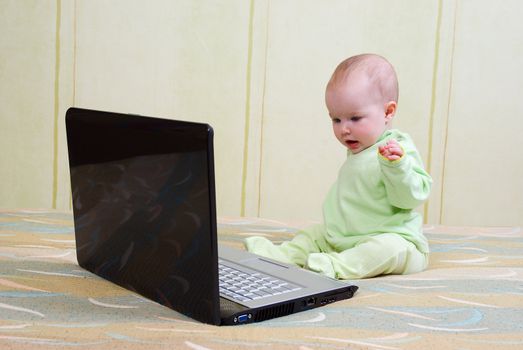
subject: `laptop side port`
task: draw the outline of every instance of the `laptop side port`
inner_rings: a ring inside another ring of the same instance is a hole
[[[337,300],[336,297],[332,296],[333,297],[327,297],[323,298],[320,300],[320,304],[323,305],[329,304],[335,302]]]
[[[235,316],[234,322],[237,323],[244,323],[248,321],[252,318],[252,314],[243,314],[236,317]]]
[[[314,306],[316,303],[316,299],[315,297],[312,297],[308,298],[302,302],[303,304],[303,306],[307,307]]]

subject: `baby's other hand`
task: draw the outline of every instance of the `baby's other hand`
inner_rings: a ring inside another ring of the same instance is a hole
[[[393,139],[390,139],[387,143],[387,144],[379,147],[379,151],[382,156],[390,161],[394,161],[399,159],[404,155],[404,151],[403,150],[397,141]]]

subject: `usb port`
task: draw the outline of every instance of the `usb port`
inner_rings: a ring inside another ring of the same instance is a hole
[[[321,299],[320,302],[321,305],[324,305],[332,303],[336,301],[336,298],[334,297],[329,297],[327,298]]]

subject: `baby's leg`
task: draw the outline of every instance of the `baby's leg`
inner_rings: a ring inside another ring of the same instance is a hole
[[[348,249],[340,253],[333,252],[329,253],[321,253],[311,254],[308,259],[307,264],[309,269],[322,273],[330,277],[342,279],[354,279],[367,278],[385,274],[405,274],[417,272],[424,270],[427,266],[428,262],[428,255],[418,251],[414,244],[406,240],[399,235],[395,234],[379,234],[381,235],[371,236],[359,242],[354,248]]]
[[[245,240],[245,244],[248,251],[266,257],[283,262],[303,266],[306,264],[307,258],[310,253],[327,252],[333,251],[324,239],[325,233],[323,225],[316,225],[299,232],[291,241],[286,241],[279,245],[276,245],[266,238],[262,237],[250,237]]]

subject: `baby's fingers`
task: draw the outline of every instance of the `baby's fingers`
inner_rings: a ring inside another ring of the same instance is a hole
[[[403,153],[401,147],[397,146],[390,146],[388,149],[391,154],[398,155],[402,155]]]
[[[387,142],[387,146],[399,146],[398,142],[394,139],[389,139]]]
[[[394,161],[400,159],[401,157],[401,156],[393,154],[392,154],[387,157],[390,161]]]

